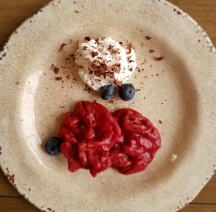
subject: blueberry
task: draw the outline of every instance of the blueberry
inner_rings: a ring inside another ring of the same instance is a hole
[[[101,89],[100,94],[102,99],[106,100],[110,99],[113,95],[115,90],[113,86],[111,85],[105,85],[107,86],[103,86]]]
[[[55,155],[59,155],[61,153],[60,146],[62,142],[60,138],[56,137],[53,137],[49,138],[46,142],[45,147],[48,154],[55,156]]]
[[[135,93],[135,89],[133,85],[128,83],[125,83],[127,84],[123,84],[120,88],[119,86],[119,94],[120,98],[124,100],[124,101],[128,101],[132,99],[134,97]]]

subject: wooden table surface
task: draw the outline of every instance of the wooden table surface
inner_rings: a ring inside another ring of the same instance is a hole
[[[0,0],[0,48],[5,43],[12,32],[27,18],[32,15],[48,2],[50,0]],[[169,0],[169,1],[182,9],[186,12],[200,24],[204,29],[207,33],[211,39],[214,45],[216,46],[216,0]],[[0,212],[39,212],[39,210],[32,205],[19,194],[8,181],[4,175],[2,171],[0,171]],[[194,201],[181,210],[181,212],[216,212],[216,174],[211,179],[194,200]]]

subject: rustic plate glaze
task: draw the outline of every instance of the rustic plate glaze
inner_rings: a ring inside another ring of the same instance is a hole
[[[0,113],[1,118],[0,163],[3,170],[12,184],[32,203],[43,211],[63,212],[76,211],[127,211],[146,211],[150,212],[161,211],[167,212],[176,211],[184,206],[194,198],[213,174],[216,168],[216,121],[216,70],[216,57],[215,50],[209,38],[199,25],[181,10],[165,1],[159,0],[144,0],[134,1],[108,0],[104,2],[97,0],[92,1],[82,0],[75,2],[68,0],[60,1],[56,0],[50,3],[19,27],[12,35],[0,55],[0,88],[1,92],[0,97],[1,104]],[[75,103],[80,100],[95,100],[112,110],[124,107],[130,107],[139,111],[145,116],[151,119],[162,135],[162,147],[149,167],[143,172],[129,176],[124,176],[111,169],[100,174],[95,178],[91,177],[88,171],[80,170],[75,173],[68,172],[66,159],[62,155],[55,157],[49,156],[44,150],[44,143],[47,138],[56,134],[59,128],[61,115],[74,107]],[[136,51],[138,67],[131,80],[134,84],[137,90],[134,100],[129,102],[123,102],[116,94],[111,101],[102,101],[97,93],[86,87],[77,74],[77,66],[73,63],[74,54],[78,41],[82,41],[86,35],[93,38],[109,36],[118,41],[125,42],[132,42]]]

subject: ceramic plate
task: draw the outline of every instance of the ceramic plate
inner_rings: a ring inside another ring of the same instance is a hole
[[[75,2],[68,0],[60,1],[56,0],[50,3],[19,27],[12,35],[0,55],[0,82],[1,119],[0,162],[1,166],[10,181],[29,201],[42,210],[59,212],[84,211],[92,212],[99,211],[146,211],[150,212],[161,211],[175,211],[183,207],[193,199],[213,174],[215,170],[216,152],[215,140],[216,136],[216,71],[216,57],[215,50],[209,38],[199,25],[180,9],[163,0],[146,0],[134,1],[108,0],[104,2],[97,0],[90,1],[82,0]],[[57,134],[62,114],[73,109],[75,103],[80,100],[95,100],[113,111],[119,108],[129,107],[137,110],[150,119],[162,134],[162,146],[155,158],[146,170],[140,173],[128,176],[121,175],[111,168],[94,178],[85,170],[80,170],[75,173],[70,173],[67,169],[67,162],[63,155],[51,157],[44,150],[44,143],[47,138]],[[136,70],[131,80],[137,90],[135,98],[129,102],[121,101],[117,95],[110,101],[102,101],[98,93],[91,90],[82,82],[77,74],[77,67],[73,61],[75,50],[78,42],[82,41],[87,36],[94,38],[109,36],[120,42],[130,42],[134,45],[137,57],[137,63],[140,71]]]

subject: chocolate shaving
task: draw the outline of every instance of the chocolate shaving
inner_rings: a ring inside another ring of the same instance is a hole
[[[139,73],[141,71],[140,68],[136,67],[136,69]]]
[[[53,70],[55,74],[58,74],[59,70],[59,68],[58,68],[52,64],[51,68],[49,68]]]
[[[88,47],[87,46],[83,46],[83,49],[84,51],[88,49]]]
[[[84,38],[86,41],[90,41],[91,39],[91,38],[87,36]]]
[[[63,49],[65,45],[68,45],[64,43],[62,44],[61,45],[58,51],[61,52]]]
[[[75,13],[79,13],[79,11],[75,10]]]
[[[106,63],[102,62],[104,63],[101,63],[101,72],[103,73],[108,70],[108,65],[107,67]]]
[[[55,74],[58,74],[59,70],[59,68],[55,67],[53,71],[54,71]]]
[[[95,51],[91,52],[91,56],[93,57],[98,56],[99,53],[97,52],[93,52]]]
[[[154,60],[159,61],[163,60],[163,57],[154,57]]]
[[[76,55],[72,54],[70,55],[68,56],[70,57],[74,57]]]
[[[121,45],[123,45],[123,43],[121,42],[118,43]]]
[[[153,50],[149,50],[149,53],[153,53],[155,51]]]
[[[130,57],[127,57],[128,61],[130,60],[132,56],[128,56]]]
[[[105,72],[103,75],[106,80],[106,76],[107,77],[113,78],[114,77],[114,73],[112,72]]]
[[[107,50],[111,51],[112,50],[114,46],[110,45]]]
[[[111,69],[113,72],[120,73],[121,68],[120,65],[121,64],[115,64],[111,66]]]
[[[119,49],[115,49],[114,46],[110,45],[107,50],[111,52],[109,53],[116,54],[120,54],[120,53]]]
[[[133,60],[129,60],[129,63],[135,62]]]
[[[94,72],[96,76],[100,77],[100,76],[104,74],[100,72],[102,71],[98,70],[100,71],[96,71]],[[105,77],[104,76],[104,78],[105,78]]]
[[[101,66],[101,63],[99,61],[95,60],[94,60],[91,65],[94,71],[95,70],[99,70]]]
[[[122,86],[122,81],[119,81],[115,79],[114,81],[115,85],[120,86]]]
[[[131,53],[132,45],[133,44],[129,43],[126,48],[128,51],[127,50],[126,54],[130,54]]]
[[[152,38],[149,36],[145,36],[146,39],[149,40]]]
[[[55,79],[58,81],[59,81],[63,78],[61,77],[56,77]]]

